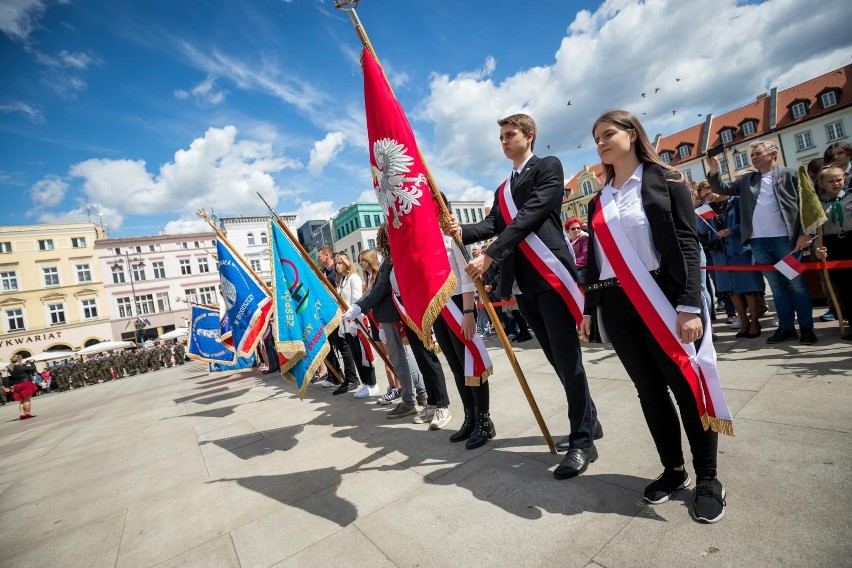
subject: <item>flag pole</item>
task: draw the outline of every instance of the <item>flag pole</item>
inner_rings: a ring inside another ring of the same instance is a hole
[[[195,213],[209,224],[215,232],[217,236],[228,248],[243,264],[251,273],[260,285],[271,298],[273,295],[272,291],[262,278],[252,269],[250,264],[246,260],[231,244],[226,237],[215,225],[210,219],[208,215],[204,209],[200,209]]]
[[[844,318],[841,306],[836,296],[831,280],[828,269],[825,265],[825,259],[821,259],[822,269],[824,273],[826,288],[828,290],[839,326],[841,339],[846,337],[846,332],[844,322]],[[818,229],[817,237],[818,241],[818,247],[822,249],[823,243],[823,227],[820,225]],[[852,309],[850,306],[846,306],[847,309]]]
[[[257,192],[258,196],[268,208],[273,218],[286,235],[293,245],[299,252],[315,274],[323,283],[333,295],[342,309],[346,311],[349,307],[336,288],[328,279],[325,274],[317,265],[280,217],[272,208],[261,194]],[[356,323],[390,371],[394,373],[394,367],[385,354],[376,344],[374,340],[363,324],[356,319]]]
[[[473,281],[478,291],[482,302],[514,371],[530,407],[552,454],[556,453],[555,444],[533,395],[507,336],[492,305],[481,278],[477,277]],[[359,0],[335,0],[335,7],[348,12],[351,21],[363,45],[378,64],[379,59],[355,11]],[[418,146],[417,150],[424,168],[429,186],[433,196],[439,205],[442,213],[442,225],[448,222],[450,214]],[[453,237],[454,241],[467,262],[470,262],[471,258],[461,239],[461,234],[459,230]],[[388,87],[393,91],[388,80]]]
[[[214,306],[210,304],[199,303],[192,301],[187,298],[175,297],[175,301],[179,302],[186,303],[192,306],[197,306],[212,310],[219,311],[219,306]]]

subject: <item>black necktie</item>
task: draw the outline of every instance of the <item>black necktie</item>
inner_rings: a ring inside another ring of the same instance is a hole
[[[519,175],[519,173],[518,172],[513,170],[512,176],[511,177],[511,181],[514,182],[515,180]]]

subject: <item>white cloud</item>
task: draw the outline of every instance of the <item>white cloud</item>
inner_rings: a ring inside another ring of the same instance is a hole
[[[77,93],[86,89],[87,84],[80,74],[90,68],[102,64],[101,59],[95,55],[82,52],[70,52],[62,49],[57,55],[51,55],[40,51],[34,48],[25,48],[28,52],[32,53],[36,60],[46,67],[42,76],[42,83],[58,94],[69,98],[74,97]]]
[[[731,0],[684,2],[677,0],[648,1],[607,0],[594,12],[578,12],[554,54],[553,60],[495,80],[498,63],[489,57],[480,69],[453,75],[433,73],[428,97],[418,109],[418,117],[433,124],[436,155],[430,166],[478,178],[506,162],[497,140],[497,119],[515,112],[526,112],[535,117],[539,127],[536,153],[562,155],[568,177],[583,165],[570,159],[580,154],[579,146],[590,147],[592,121],[602,112],[615,108],[629,109],[641,117],[650,135],[671,133],[699,122],[696,114],[719,114],[746,103],[772,85],[787,87],[848,63],[848,22],[852,20],[852,3],[840,3],[825,11],[816,0],[805,3],[794,0],[769,0],[755,4]],[[665,33],[647,22],[665,22]],[[435,177],[453,191],[461,189]]]
[[[291,215],[296,214],[296,220],[293,226],[298,227],[308,220],[326,220],[331,218],[337,212],[332,201],[320,201],[316,202],[310,201],[306,201],[301,203],[298,209],[289,211],[283,214]]]
[[[92,222],[102,222],[106,225],[108,229],[116,229],[122,226],[124,218],[117,210],[94,203],[89,203],[80,206],[72,210],[57,213],[51,212],[42,213],[38,219],[40,223],[59,223]]]
[[[145,161],[124,159],[90,159],[70,167],[69,177],[82,179],[83,202],[124,215],[151,215],[167,213],[192,213],[198,209],[214,207],[219,214],[256,214],[266,211],[255,192],[260,192],[274,208],[280,197],[289,193],[279,186],[274,176],[286,168],[296,169],[301,167],[299,162],[277,153],[271,145],[237,137],[237,129],[231,125],[223,128],[208,128],[203,137],[193,140],[187,149],[177,150],[172,161],[162,165],[157,172],[149,172]]]
[[[324,139],[316,142],[310,153],[310,158],[308,166],[309,172],[313,175],[320,175],[325,167],[343,147],[344,143],[344,134],[341,132],[329,132]]]
[[[167,222],[160,230],[159,234],[163,235],[168,234],[184,234],[191,233],[208,232],[212,230],[207,222],[196,215],[190,216],[183,216],[178,219]]]
[[[361,192],[357,199],[357,202],[378,202],[375,190],[373,189],[368,189]]]
[[[57,205],[62,202],[68,189],[68,184],[60,178],[56,176],[49,175],[35,183],[30,190],[30,194],[34,204],[38,207],[52,207]]]
[[[25,42],[43,15],[46,8],[47,2],[43,0],[4,0],[0,5],[0,30],[14,41]]]
[[[174,94],[177,98],[182,100],[187,98],[192,95],[198,104],[212,106],[223,103],[226,97],[227,91],[221,89],[217,89],[215,83],[216,78],[211,75],[196,85],[190,91],[182,90],[176,90]]]
[[[24,115],[30,119],[34,123],[44,123],[44,114],[41,110],[21,101],[10,101],[6,103],[0,103],[0,113],[19,113]]]

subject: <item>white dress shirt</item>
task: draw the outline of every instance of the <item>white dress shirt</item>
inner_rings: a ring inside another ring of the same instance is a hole
[[[787,237],[787,229],[781,213],[773,185],[773,171],[761,175],[761,181],[759,193],[753,214],[752,221],[753,229],[752,238]]]

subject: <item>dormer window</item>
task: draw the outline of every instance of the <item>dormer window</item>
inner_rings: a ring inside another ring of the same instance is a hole
[[[808,104],[804,101],[798,101],[790,106],[790,109],[793,119],[797,119],[802,117],[806,115],[808,111]]]
[[[727,128],[720,132],[721,140],[723,144],[727,144],[733,141],[733,129]]]
[[[667,151],[660,153],[660,157],[663,163],[670,163],[672,158],[672,153],[668,151]]]
[[[687,158],[691,152],[691,144],[681,144],[678,148],[678,154],[681,159]]]
[[[838,89],[830,89],[820,94],[819,97],[820,103],[823,108],[827,108],[835,105],[838,103],[839,93]]]
[[[743,136],[748,136],[753,135],[756,131],[756,121],[752,120],[746,120],[741,125],[741,129]]]

